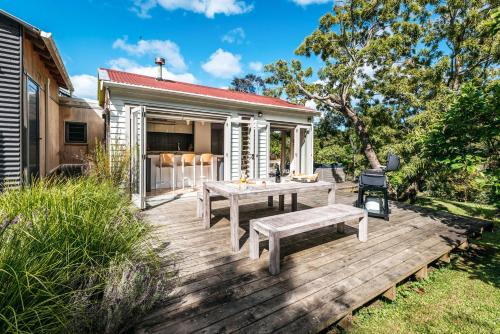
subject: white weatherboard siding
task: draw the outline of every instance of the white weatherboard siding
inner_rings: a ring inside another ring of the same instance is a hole
[[[249,169],[252,177],[267,177],[269,169],[270,127],[274,124],[287,124],[290,128],[299,127],[303,128],[311,126],[310,120],[311,114],[284,110],[268,110],[257,107],[251,110],[249,106],[230,106],[224,103],[213,105],[204,105],[195,101],[173,100],[160,94],[139,94],[132,90],[121,90],[116,87],[109,91],[108,100],[104,105],[108,106],[109,118],[107,138],[110,148],[111,157],[122,150],[131,149],[131,123],[130,112],[133,107],[140,106],[146,106],[146,115],[150,112],[163,117],[169,117],[181,119],[187,117],[194,120],[214,119],[218,122],[225,122],[225,150],[224,154],[225,162],[225,179],[237,179],[241,176],[242,128],[242,123],[237,122],[243,118],[248,121],[243,125],[250,126],[251,153],[255,156],[250,161]],[[312,168],[312,136],[308,136],[311,141],[305,150],[298,150],[299,155],[304,151],[308,173]],[[210,147],[209,143],[205,143],[203,151]],[[199,145],[195,145],[196,153],[206,153],[198,151]],[[262,116],[257,116],[260,111]]]

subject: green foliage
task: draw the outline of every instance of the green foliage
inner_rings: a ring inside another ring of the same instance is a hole
[[[500,156],[500,81],[495,81],[484,87],[477,87],[471,84],[462,85],[460,93],[450,107],[444,110],[430,128],[424,140],[424,154],[426,158],[433,162],[433,172],[436,180],[429,187],[433,194],[444,198],[450,196],[464,201],[477,200],[481,202],[498,202],[500,198],[500,183],[499,178]]]
[[[400,155],[402,163],[400,170],[390,174],[394,196],[402,200],[415,198],[417,193],[427,191],[436,196],[490,203],[498,202],[498,109],[498,61],[500,57],[500,35],[497,28],[500,13],[496,2],[486,0],[464,1],[362,1],[352,0],[335,4],[332,11],[322,16],[318,28],[306,37],[296,51],[297,56],[318,57],[323,63],[313,78],[313,68],[303,68],[300,60],[278,61],[266,67],[271,75],[268,80],[277,94],[286,94],[289,99],[300,103],[313,98],[324,115],[316,127],[315,161],[320,162],[342,162],[353,175],[369,166],[373,167],[390,152]]]
[[[87,165],[87,170],[86,174],[96,179],[104,181],[109,181],[116,186],[122,186],[128,183],[130,172],[130,153],[127,148],[117,145],[113,145],[114,148],[111,155],[100,141],[96,141],[94,150],[85,158]]]
[[[248,74],[243,77],[234,77],[229,86],[229,90],[254,94],[259,94],[261,95],[266,93],[267,89],[264,79],[257,75],[253,74]]]
[[[19,333],[38,332],[51,333],[72,332],[99,332],[114,333],[130,326],[135,318],[156,303],[166,288],[159,260],[153,253],[149,241],[151,237],[149,227],[135,216],[127,197],[108,180],[89,178],[63,180],[37,181],[32,186],[9,190],[0,195],[0,218],[3,222],[0,229],[0,333]]]

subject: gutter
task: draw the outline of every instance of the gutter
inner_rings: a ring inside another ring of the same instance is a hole
[[[298,108],[281,106],[271,105],[261,103],[251,102],[211,96],[193,93],[175,91],[173,90],[163,89],[152,87],[135,85],[115,82],[103,80],[100,81],[102,85],[101,89],[106,86],[110,87],[125,88],[147,91],[153,91],[161,93],[165,93],[170,94],[175,96],[188,97],[192,97],[212,101],[217,101],[235,104],[238,105],[255,106],[269,110],[293,111],[298,113],[305,114],[313,116],[318,116],[322,114],[318,111],[311,109]]]
[[[56,45],[52,37],[51,33],[40,31],[40,35],[42,39],[50,53],[68,89],[71,93],[75,90],[72,84],[69,76],[67,72]]]
[[[69,91],[73,93],[74,89],[69,76],[67,72],[56,45],[52,37],[52,33],[45,32],[21,19],[9,13],[2,9],[0,9],[0,14],[5,16],[15,21],[30,31],[34,34],[40,37],[47,48],[63,79]]]

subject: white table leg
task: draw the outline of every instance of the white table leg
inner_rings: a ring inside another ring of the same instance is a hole
[[[238,233],[239,225],[239,200],[237,196],[230,196],[230,233],[231,249],[234,253],[239,251],[239,237]]]
[[[335,185],[334,187],[328,190],[328,204],[335,204],[335,191],[336,193]]]
[[[291,211],[293,212],[297,211],[298,206],[297,197],[298,199],[297,193],[292,193],[291,196]]]
[[[360,220],[359,225],[359,232],[358,237],[360,241],[365,242],[367,241],[368,237],[368,211],[366,210],[364,210],[364,217]]]
[[[279,209],[280,211],[284,211],[284,197],[286,196],[282,195],[279,195]]]

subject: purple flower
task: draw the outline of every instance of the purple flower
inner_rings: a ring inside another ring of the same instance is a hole
[[[20,220],[19,216],[16,216],[11,222],[12,226],[13,225],[17,224]]]

